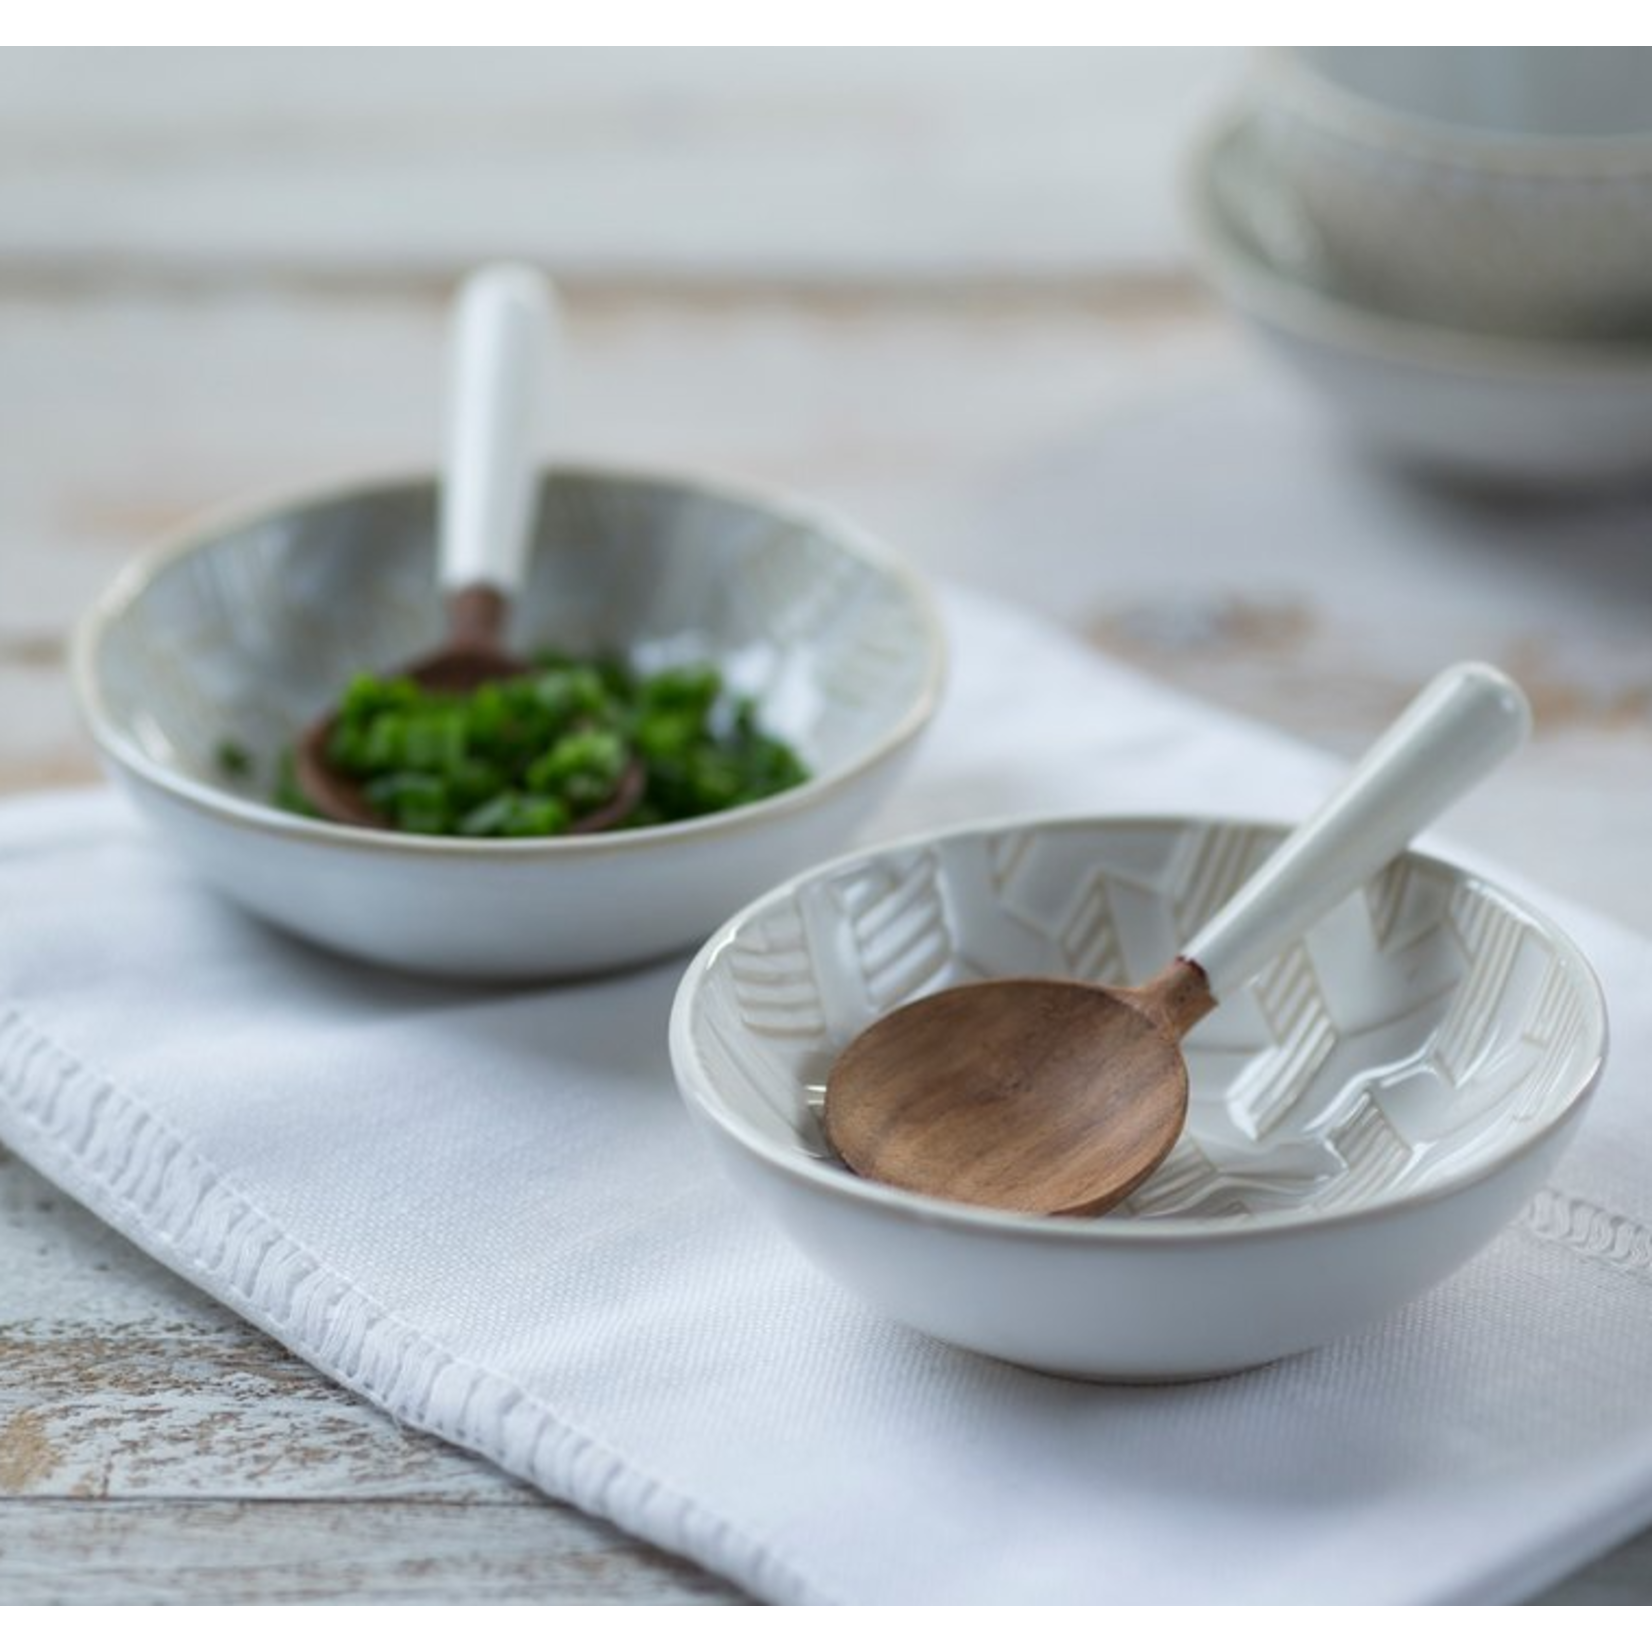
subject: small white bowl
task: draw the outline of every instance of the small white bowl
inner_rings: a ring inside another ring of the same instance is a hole
[[[1320,47],[1267,50],[1256,58],[1250,92],[1262,143],[1282,185],[1298,199],[1350,291],[1376,307],[1423,321],[1496,333],[1609,337],[1652,330],[1652,53],[1618,49]]]
[[[817,1265],[887,1315],[952,1344],[1059,1375],[1134,1381],[1195,1378],[1245,1368],[1327,1342],[1382,1318],[1435,1284],[1490,1241],[1536,1192],[1575,1130],[1605,1060],[1606,1022],[1602,991],[1579,950],[1543,915],[1472,873],[1414,852],[1400,858],[1197,1028],[1185,1047],[1192,1085],[1188,1130],[1168,1160],[1121,1209],[1096,1219],[1032,1218],[922,1197],[854,1176],[827,1148],[816,1115],[833,1057],[864,1026],[899,1003],[968,979],[1042,973],[1122,983],[1149,976],[1262,861],[1282,831],[1227,820],[1096,818],[982,824],[855,854],[791,880],[729,920],[697,955],[677,992],[670,1053],[682,1096],[727,1171]]]
[[[546,472],[527,587],[516,604],[512,640],[522,648],[633,652],[643,663],[713,659],[733,686],[756,695],[765,724],[797,747],[812,771],[806,784],[754,804],[673,825],[577,837],[478,841],[365,830],[287,813],[268,802],[279,753],[361,670],[382,670],[431,650],[444,624],[434,575],[435,483],[427,477],[374,484],[264,506],[193,530],[136,562],[99,601],[76,630],[72,671],[81,706],[108,770],[152,821],[224,893],[273,923],[340,952],[405,970],[458,977],[533,978],[593,972],[652,959],[702,940],[729,912],[781,878],[846,846],[855,827],[888,791],[938,703],[945,642],[930,597],[911,568],[852,526],[795,502],[698,481],[586,468]],[[253,777],[230,779],[215,755],[227,739],[252,755]]]
[[[1187,175],[1189,216],[1201,269],[1221,296],[1358,434],[1389,455],[1424,469],[1522,487],[1569,487],[1652,477],[1652,335],[1644,340],[1565,342],[1522,339],[1428,325],[1374,309],[1351,294],[1322,254],[1314,228],[1268,164],[1252,121],[1228,115],[1211,126],[1193,149]]]

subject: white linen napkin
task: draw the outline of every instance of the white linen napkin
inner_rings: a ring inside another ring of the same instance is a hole
[[[1439,1289],[1371,1332],[1257,1372],[1191,1386],[1120,1388],[1049,1379],[947,1348],[885,1321],[821,1277],[725,1185],[685,1118],[668,1069],[665,1024],[682,961],[595,983],[502,992],[434,985],[357,968],[274,933],[217,898],[111,795],[93,791],[14,802],[0,810],[0,1134],[13,1149],[127,1236],[338,1380],[394,1413],[776,1602],[1097,1602],[1494,1601],[1529,1595],[1652,1518],[1652,1119],[1642,1091],[1652,1056],[1652,944],[1537,894],[1591,955],[1612,1000],[1614,1054],[1586,1126],[1552,1185],[1488,1252]],[[1041,624],[953,593],[954,683],[907,790],[867,837],[989,814],[1189,808],[1286,818],[1316,800],[1336,766],[1286,740],[1142,681]]]

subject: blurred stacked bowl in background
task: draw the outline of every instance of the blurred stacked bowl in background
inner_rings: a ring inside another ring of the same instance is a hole
[[[1223,297],[1340,409],[1356,429],[1394,455],[1436,469],[1538,485],[1652,474],[1652,50],[1501,48],[1288,48],[1257,53],[1237,101],[1199,139],[1190,170],[1190,211],[1203,268]]]

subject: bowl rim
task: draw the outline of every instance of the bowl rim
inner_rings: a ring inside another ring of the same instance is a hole
[[[1253,74],[1264,101],[1275,102],[1283,112],[1358,148],[1391,150],[1409,161],[1458,173],[1481,170],[1501,178],[1525,178],[1537,183],[1652,176],[1652,125],[1599,134],[1562,134],[1483,127],[1410,110],[1363,92],[1336,77],[1307,55],[1314,47],[1276,45],[1258,48],[1253,55]]]
[[[1286,272],[1234,228],[1217,181],[1218,162],[1255,129],[1252,114],[1242,105],[1231,105],[1206,122],[1190,146],[1182,169],[1181,194],[1197,257],[1210,281],[1241,313],[1284,334],[1341,354],[1354,354],[1385,367],[1399,364],[1425,372],[1470,374],[1529,388],[1533,380],[1652,388],[1652,338],[1585,339],[1462,330],[1380,310]]]
[[[347,852],[400,855],[419,860],[479,860],[504,864],[636,855],[667,845],[742,833],[809,810],[834,796],[916,739],[938,709],[950,668],[948,642],[935,593],[913,565],[881,540],[840,514],[802,495],[704,471],[573,459],[539,466],[540,486],[555,478],[678,490],[743,506],[818,532],[898,588],[919,620],[925,666],[916,691],[893,725],[851,760],[768,798],[683,821],[611,833],[520,839],[471,839],[359,827],[292,813],[181,772],[144,751],[121,730],[107,709],[96,667],[107,632],[166,570],[200,552],[208,543],[276,516],[369,497],[439,488],[439,474],[431,469],[348,475],[305,488],[255,491],[195,515],[130,558],[73,625],[68,664],[74,696],[94,743],[108,760],[198,813],[271,837]]]
[[[817,1195],[871,1209],[889,1217],[984,1237],[1133,1250],[1266,1242],[1283,1234],[1332,1230],[1377,1220],[1440,1202],[1499,1174],[1575,1123],[1598,1085],[1610,1046],[1609,1019],[1604,989],[1591,962],[1564,928],[1494,878],[1436,853],[1407,849],[1404,857],[1484,887],[1548,937],[1573,965],[1595,1016],[1592,1055],[1572,1094],[1536,1129],[1501,1145],[1498,1151],[1422,1189],[1326,1213],[1275,1210],[1224,1222],[1198,1217],[1167,1217],[1144,1220],[1029,1216],[912,1193],[862,1178],[832,1163],[781,1149],[717,1101],[690,1034],[696,998],[717,956],[762,909],[859,863],[953,840],[1018,830],[1181,829],[1191,825],[1221,825],[1286,833],[1292,823],[1248,816],[1192,813],[1092,813],[995,816],[869,845],[805,870],[759,896],[725,921],[696,953],[678,984],[669,1020],[668,1050],[679,1091],[691,1111],[751,1156]]]

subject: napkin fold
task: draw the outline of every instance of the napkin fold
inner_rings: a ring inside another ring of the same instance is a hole
[[[216,897],[110,793],[95,791],[22,800],[0,808],[0,1138],[122,1233],[333,1377],[396,1415],[777,1602],[1493,1602],[1532,1594],[1652,1518],[1652,1118],[1641,1092],[1652,1058],[1652,943],[1528,888],[1591,955],[1611,1000],[1614,1054],[1583,1131],[1550,1187],[1486,1253],[1412,1307],[1365,1334],[1256,1372],[1188,1386],[1113,1387],[1046,1378],[954,1350],[885,1321],[822,1277],[722,1181],[677,1102],[666,1053],[667,1013],[684,960],[597,982],[509,991],[438,985],[360,969],[266,928]],[[957,664],[947,703],[900,799],[863,837],[1010,813],[1194,809],[1287,818],[1318,799],[1336,766],[1290,741],[1143,681],[1041,623],[956,591],[946,599]]]

